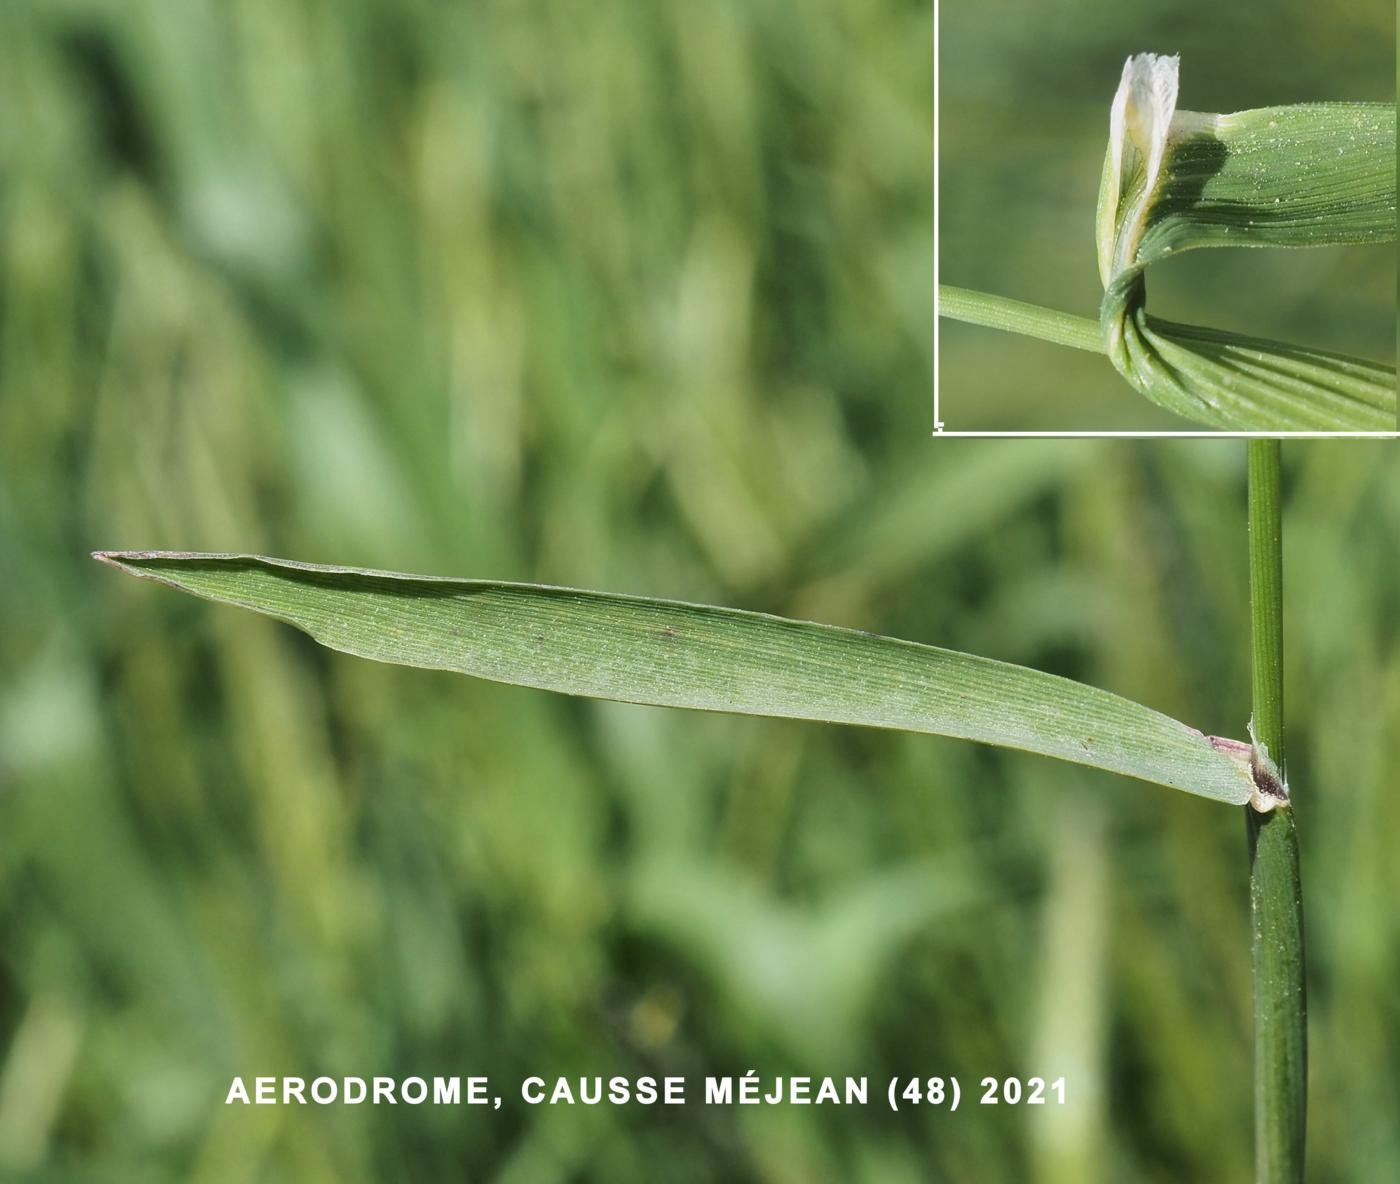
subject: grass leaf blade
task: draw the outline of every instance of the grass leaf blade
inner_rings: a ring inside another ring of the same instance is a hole
[[[428,577],[305,564],[259,556],[147,552],[102,552],[95,556],[113,566],[211,600],[246,608],[294,625],[330,648],[378,661],[462,672],[481,678],[570,694],[663,706],[834,722],[952,736],[1036,752],[1237,804],[1248,801],[1252,788],[1245,759],[1178,721],[1116,695],[1028,668],[864,632],[731,609],[534,585]]]

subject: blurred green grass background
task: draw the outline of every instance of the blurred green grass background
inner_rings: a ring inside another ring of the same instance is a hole
[[[1233,5],[1197,0],[1168,0],[1147,6],[1091,0],[1046,4],[1030,0],[996,0],[983,4],[944,4],[940,28],[940,280],[1096,318],[1102,294],[1094,252],[1094,216],[1108,133],[1108,111],[1126,57],[1140,51],[1181,55],[1180,107],[1218,113],[1297,102],[1394,100],[1396,73],[1395,6],[1383,0],[1331,6],[1299,0]],[[1161,317],[1382,360],[1395,359],[1396,254],[1393,245],[1297,250],[1200,250],[1151,269],[1149,307]],[[1101,357],[944,320],[939,363],[941,415],[949,430],[1171,430],[1194,427],[1137,395]]]
[[[58,3],[0,8],[0,1150],[0,1179],[26,1181],[1145,1181],[1246,1179],[1250,1153],[1249,978],[1243,819],[1211,803],[1033,758],[934,740],[585,703],[333,656],[285,628],[121,579],[86,558],[93,547],[253,549],[315,561],[554,582],[745,605],[895,633],[1084,677],[1219,733],[1241,735],[1249,706],[1241,445],[929,441],[932,13],[894,0],[682,4]],[[1400,1177],[1396,799],[1389,791],[1400,754],[1400,472],[1383,446],[1300,445],[1286,450],[1290,765],[1302,822],[1314,993],[1314,1180]],[[753,1110],[224,1108],[234,1074],[489,1074],[506,1094],[526,1074],[739,1074],[764,1073],[1069,1077],[1070,1109]]]

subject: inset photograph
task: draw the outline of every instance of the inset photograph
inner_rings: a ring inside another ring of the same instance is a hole
[[[935,430],[953,434],[1397,433],[1395,10],[1379,2],[1333,10],[1241,11],[1185,0],[1148,11],[1087,4],[1079,19],[1019,0],[996,10],[947,6],[940,11]]]

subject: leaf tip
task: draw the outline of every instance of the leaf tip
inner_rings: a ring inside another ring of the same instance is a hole
[[[189,556],[179,552],[100,550],[90,552],[91,557],[99,562],[132,575],[141,576],[149,576],[153,573],[148,565],[152,561],[171,560]]]

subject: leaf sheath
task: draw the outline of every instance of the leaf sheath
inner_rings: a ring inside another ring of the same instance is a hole
[[[1248,807],[1246,817],[1249,860],[1254,994],[1255,1155],[1257,1184],[1299,1184],[1303,1180],[1307,1102],[1307,1022],[1304,921],[1295,809],[1282,807],[1262,814]],[[1283,718],[1282,566],[1280,444],[1275,440],[1248,441],[1248,498],[1252,639],[1253,724],[1257,740],[1286,775]]]

